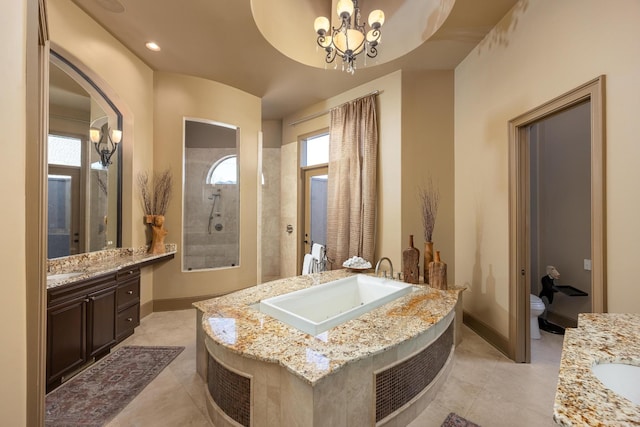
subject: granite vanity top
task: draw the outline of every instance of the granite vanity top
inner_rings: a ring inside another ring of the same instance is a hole
[[[413,292],[375,309],[357,318],[346,322],[314,337],[260,312],[251,306],[266,298],[272,297],[352,275],[348,270],[334,270],[272,281],[223,296],[195,303],[195,307],[203,312],[203,330],[213,341],[242,356],[272,363],[278,363],[302,379],[313,385],[322,378],[350,362],[382,352],[426,331],[454,310],[459,294],[465,288],[458,288],[444,291],[417,284]]]
[[[640,406],[607,389],[596,377],[591,369],[594,364],[603,363],[622,363],[640,366],[640,314],[590,314],[579,314],[578,327],[567,329],[565,334],[559,376],[554,405],[554,421],[563,426],[640,426]]]
[[[110,249],[48,260],[47,289],[53,288],[104,274],[111,273],[126,267],[138,264],[143,264],[164,258],[173,257],[177,250],[177,244],[166,244],[166,253],[162,254],[151,254],[147,253],[147,247],[135,248],[124,248]],[[71,276],[56,276],[68,273],[74,274]]]

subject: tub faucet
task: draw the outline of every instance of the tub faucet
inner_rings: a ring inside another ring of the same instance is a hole
[[[393,280],[393,266],[391,260],[387,257],[382,257],[377,263],[375,269],[375,275],[378,276],[378,274],[379,268],[383,260],[385,260],[388,262],[390,269],[390,276]],[[386,270],[385,272],[385,278],[386,276]]]

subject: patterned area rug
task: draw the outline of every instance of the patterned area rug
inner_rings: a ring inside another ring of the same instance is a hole
[[[474,423],[469,421],[462,417],[452,412],[450,413],[440,427],[481,427]]]
[[[183,351],[185,347],[159,347],[129,346],[118,349],[48,394],[46,398],[45,426],[102,426],[114,417],[139,393],[177,356]]]

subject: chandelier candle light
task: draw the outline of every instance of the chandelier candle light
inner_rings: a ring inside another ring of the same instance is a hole
[[[330,20],[322,15],[315,19],[314,28],[318,35],[317,42],[327,53],[325,59],[327,63],[333,63],[337,55],[343,60],[342,69],[349,73],[354,74],[356,66],[356,56],[364,52],[368,57],[373,58],[377,56],[377,46],[382,38],[380,29],[384,22],[385,17],[382,10],[374,10],[369,14],[368,22],[371,29],[367,32],[364,23],[360,23],[361,18],[357,0],[339,0],[337,4],[337,13],[341,21],[340,27],[330,27]]]

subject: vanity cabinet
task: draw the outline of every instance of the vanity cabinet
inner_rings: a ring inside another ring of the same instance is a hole
[[[117,276],[117,322],[116,326],[117,336],[117,343],[133,334],[134,330],[140,323],[140,271],[139,267],[131,267],[118,271]]]
[[[47,293],[47,391],[59,385],[63,377],[72,373],[94,358],[98,359],[107,354],[116,341],[117,280],[115,274],[108,274],[51,289]]]

